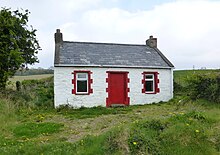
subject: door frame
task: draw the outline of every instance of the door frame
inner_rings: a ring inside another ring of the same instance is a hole
[[[124,77],[125,87],[124,93],[125,91],[125,96],[124,103],[121,104],[128,106],[129,106],[130,101],[130,97],[128,97],[128,93],[130,92],[130,88],[128,88],[128,84],[130,81],[130,79],[128,77],[129,72],[127,71],[106,71],[107,75],[106,81],[107,85],[106,91],[107,93],[106,103],[106,107],[110,107],[112,104],[110,100],[109,99],[109,91],[110,93],[109,88],[109,79],[112,73],[113,74],[123,74],[125,78]]]

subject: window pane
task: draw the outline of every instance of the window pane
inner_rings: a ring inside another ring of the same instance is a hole
[[[81,80],[79,81],[78,79],[77,84],[77,92],[87,92],[87,80]]]
[[[154,88],[153,90],[153,81],[145,81],[145,88],[146,86],[145,91],[148,92],[153,92]]]
[[[78,78],[87,78],[87,73],[79,73],[77,74]]]
[[[146,75],[145,78],[148,79],[153,79],[153,75]]]

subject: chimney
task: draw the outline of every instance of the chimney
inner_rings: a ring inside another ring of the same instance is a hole
[[[54,33],[55,40],[55,44],[62,44],[63,42],[63,37],[61,31],[60,33],[60,29],[57,29],[55,35]]]
[[[148,40],[146,40],[146,45],[147,45],[152,48],[157,48],[157,38],[153,38],[153,36],[150,36]]]
[[[60,29],[57,29],[55,35],[54,33],[55,43],[55,53],[54,57],[55,55],[54,61],[54,65],[61,63],[60,62],[60,57],[59,59],[60,55],[60,49],[63,43],[63,37],[61,32],[60,34]]]

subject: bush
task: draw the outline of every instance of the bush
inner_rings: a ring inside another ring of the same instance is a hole
[[[16,91],[12,89],[7,89],[1,92],[0,93],[1,96],[10,100],[15,104],[19,106],[36,107],[44,107],[48,108],[49,107],[53,107],[54,96],[53,81],[53,77],[49,77],[51,78],[47,78],[39,80],[25,80],[21,82],[17,81],[16,83],[17,89]]]
[[[26,94],[30,94],[30,95],[32,98],[32,100],[36,106],[53,107],[54,96],[53,81],[53,77],[48,78],[39,80],[26,80],[22,81],[22,92]]]
[[[213,73],[211,74],[196,74],[187,79],[189,86],[188,84],[189,95],[191,98],[192,99],[197,99],[201,98],[206,99],[210,101],[214,101],[215,102],[220,103],[220,74],[218,73]]]

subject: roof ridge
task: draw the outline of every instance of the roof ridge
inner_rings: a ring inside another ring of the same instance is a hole
[[[89,44],[100,44],[104,45],[102,44],[111,45],[116,45],[131,46],[147,46],[149,45],[141,44],[133,44],[119,43],[110,43],[96,42],[91,42],[77,41],[62,41],[65,43],[74,43]]]

